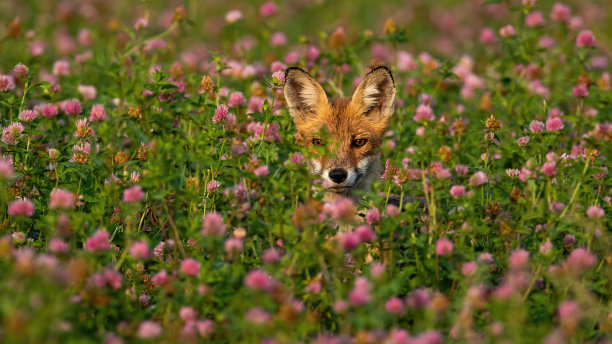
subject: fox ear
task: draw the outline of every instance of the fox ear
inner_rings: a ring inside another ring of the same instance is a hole
[[[321,85],[305,71],[297,67],[290,67],[285,72],[284,96],[288,106],[290,114],[294,120],[302,120],[311,115],[316,114],[329,105],[327,97]]]
[[[381,66],[370,71],[356,89],[351,99],[351,106],[365,116],[378,116],[382,117],[381,119],[385,120],[392,115],[396,90],[395,90],[393,77],[390,70],[387,67]]]

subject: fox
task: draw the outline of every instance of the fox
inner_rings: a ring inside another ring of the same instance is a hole
[[[297,131],[295,137],[298,144],[308,149],[312,154],[308,162],[309,171],[322,179],[325,192],[323,200],[331,203],[342,197],[351,199],[355,203],[359,202],[361,193],[369,191],[372,183],[383,171],[381,149],[382,139],[387,127],[389,119],[393,113],[396,90],[391,70],[383,65],[369,71],[350,97],[335,98],[330,100],[322,87],[310,74],[298,67],[287,68],[285,74],[284,95],[289,113],[293,120]]]

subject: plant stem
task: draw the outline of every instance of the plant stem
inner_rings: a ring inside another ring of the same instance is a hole
[[[168,220],[172,229],[172,232],[174,237],[175,243],[178,247],[180,251],[182,256],[185,257],[186,255],[179,236],[178,229],[174,221],[172,216],[170,216],[174,214],[170,214],[169,209],[166,202],[164,202],[163,205],[167,215],[168,215]]]
[[[161,33],[148,39],[143,43],[137,44],[132,47],[132,48],[122,55],[122,57],[126,57],[131,55],[132,54],[143,45],[150,42],[167,37],[173,31],[178,27],[178,21],[174,21],[169,28],[164,31]]]
[[[264,126],[264,128],[260,137],[260,143],[258,147],[257,153],[259,154],[260,151],[264,141],[265,132],[266,132],[270,119],[274,106],[277,87],[275,86],[273,89],[272,101],[270,105],[269,111],[267,111]]]
[[[568,204],[562,212],[559,218],[563,218],[572,205],[577,195],[578,191],[580,188],[582,181],[582,179],[586,173],[588,169],[590,159],[587,156],[585,166],[583,170],[582,174],[575,187],[569,202],[568,203]]]

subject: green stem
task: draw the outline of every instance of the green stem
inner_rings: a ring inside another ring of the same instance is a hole
[[[137,230],[137,238],[139,237],[140,231],[142,227],[144,220],[144,218],[147,212],[148,207],[145,207],[145,210],[144,210],[140,220],[139,223]]]
[[[30,83],[26,82],[24,89],[23,95],[22,96],[20,105],[18,113],[18,116],[21,111],[22,111],[26,96],[29,89],[29,84]]]
[[[424,193],[426,200],[427,206],[428,206],[430,225],[431,225],[430,232],[435,229],[436,225],[435,214],[435,207],[433,199],[433,188],[434,187],[429,187],[428,186],[426,182],[425,171],[423,166],[421,163],[422,177],[422,181]],[[431,188],[432,191],[431,198],[429,193]]]
[[[530,284],[528,288],[525,292],[522,298],[522,301],[525,302],[535,283],[537,279],[537,277],[541,269],[541,265],[538,265],[538,267]]]
[[[265,118],[264,128],[260,137],[260,143],[258,147],[257,153],[258,155],[260,151],[264,141],[265,132],[266,132],[270,119],[274,106],[277,87],[275,86],[273,89],[272,101],[270,105],[269,111],[266,112],[266,120]]]
[[[181,241],[179,236],[178,229],[170,213],[166,201],[162,204],[164,205],[164,209],[168,215],[168,219],[171,227],[175,242],[175,244],[179,249],[183,257],[187,256],[186,255]]]
[[[28,123],[28,138],[27,142],[25,155],[24,160],[24,171],[27,171],[27,167],[29,155],[29,151],[31,140],[30,126]]]
[[[563,211],[560,216],[560,218],[563,218],[566,214],[568,210],[569,210],[575,199],[580,188],[582,181],[582,179],[586,173],[588,169],[590,159],[587,156],[585,166],[583,170],[582,174],[575,187],[569,202],[568,204]]]
[[[125,261],[127,257],[128,251],[128,247],[125,247],[123,250],[122,254],[120,258],[115,266],[115,270],[117,270],[118,271]]]
[[[436,285],[439,285],[440,278],[439,275],[439,257],[436,253],[435,258],[435,269]]]
[[[152,37],[153,38],[148,39],[143,43],[137,44],[132,47],[132,48],[122,55],[122,57],[126,57],[131,55],[132,54],[138,49],[145,44],[160,39],[162,39],[170,35],[178,26],[178,21],[174,21],[168,29],[157,35]]]

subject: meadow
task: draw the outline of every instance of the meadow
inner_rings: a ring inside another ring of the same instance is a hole
[[[351,2],[294,0],[286,1],[59,1],[11,0],[0,3],[0,342],[5,343],[385,343],[389,344],[482,343],[612,343],[612,179],[609,175],[612,140],[611,60],[612,56],[612,4],[607,2],[524,0],[490,1],[382,1],[375,6],[364,0]],[[369,70],[381,64],[392,69],[397,92],[394,110],[381,149],[385,171],[357,205],[345,200],[325,204],[320,180],[309,173],[307,163],[313,153],[295,143],[295,127],[282,93],[286,67],[300,66],[320,82],[330,97],[349,96]],[[392,194],[423,199],[394,206],[388,202]]]

